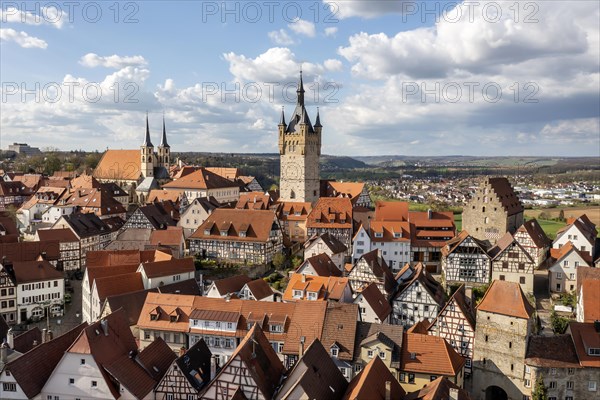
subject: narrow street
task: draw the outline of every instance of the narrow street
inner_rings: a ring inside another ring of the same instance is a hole
[[[74,290],[71,294],[71,303],[65,303],[65,312],[63,316],[50,318],[49,320],[50,328],[53,333],[53,337],[56,337],[66,332],[81,323],[82,318],[81,311],[81,295],[82,293],[81,288],[82,280],[71,279],[70,282]],[[36,326],[41,330],[47,328],[48,320],[45,318],[37,322],[29,324],[28,330]],[[65,293],[69,293],[66,287],[65,288]]]
[[[549,294],[548,285],[548,270],[539,270],[535,271],[534,280],[534,295],[536,299],[536,308],[538,316],[540,319],[542,328],[539,334],[546,336],[552,336],[553,334],[550,319],[550,314],[552,307],[552,302]]]

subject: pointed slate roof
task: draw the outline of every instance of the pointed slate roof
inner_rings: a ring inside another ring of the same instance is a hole
[[[300,131],[299,125],[306,124],[308,133],[314,133],[314,129],[306,110],[304,102],[304,94],[305,92],[303,84],[302,72],[300,72],[300,78],[297,91],[297,103],[293,113],[286,129],[286,133],[299,133]]]
[[[153,147],[153,145],[150,138],[149,125],[148,119],[148,115],[146,112],[146,131],[144,143],[143,142],[142,146],[149,147]]]
[[[163,114],[163,124],[162,139],[160,145],[160,147],[170,148],[169,144],[167,143],[166,130],[165,120]]]
[[[506,281],[494,280],[477,307],[477,310],[510,316],[518,318],[529,319],[535,311],[521,290],[519,283]]]

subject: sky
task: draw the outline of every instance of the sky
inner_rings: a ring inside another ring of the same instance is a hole
[[[212,1],[0,1],[0,147],[5,148],[13,142],[25,142],[41,148],[98,150],[140,147],[144,137],[146,111],[154,144],[158,145],[164,115],[171,151],[233,152],[277,152],[277,128],[282,106],[289,116],[294,109],[296,84],[302,69],[308,110],[313,123],[319,106],[323,132],[323,154],[356,156],[395,155],[558,156],[600,156],[600,3],[596,1],[402,1],[398,0]]]

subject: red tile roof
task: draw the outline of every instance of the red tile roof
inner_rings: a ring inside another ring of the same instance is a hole
[[[331,276],[342,277],[342,272],[326,253],[322,253],[317,255],[307,258],[304,262],[298,269],[300,269],[305,263],[309,263],[313,268],[317,274],[317,275],[326,277]]]
[[[272,228],[277,222],[274,211],[269,210],[222,209],[215,209],[190,237],[190,239],[239,241],[250,242],[266,242],[270,239],[270,235]],[[226,236],[222,236],[222,232],[226,232]]]
[[[404,400],[439,400],[446,399],[467,400],[471,400],[472,398],[467,390],[461,388],[444,376],[442,376],[417,391],[407,394]],[[457,393],[458,397],[451,397],[450,392],[452,389]]]
[[[66,351],[87,326],[87,322],[79,325],[62,335],[48,342],[40,344],[20,357],[7,364],[6,369],[9,370],[20,387],[28,398],[34,398],[39,394]]]
[[[178,179],[163,185],[162,188],[173,189],[203,190],[234,187],[238,187],[238,184],[206,168],[200,168]]]
[[[375,283],[371,283],[359,292],[358,295],[362,295],[365,300],[373,310],[375,314],[376,314],[380,321],[385,321],[387,317],[391,314],[392,310],[391,306],[379,289]]]
[[[523,293],[519,284],[514,282],[494,280],[477,307],[477,310],[525,319],[529,319],[533,314],[535,310],[531,305]]]
[[[174,258],[170,260],[142,263],[141,266],[148,278],[154,278],[180,274],[191,273],[195,273],[194,259],[190,257],[179,259]]]
[[[41,229],[37,231],[38,236],[41,241],[52,240],[57,240],[61,243],[79,242],[79,240],[70,228],[62,228],[60,229]]]
[[[109,296],[113,296],[133,292],[139,291],[144,289],[141,273],[134,272],[126,274],[103,277],[96,277],[94,281],[100,302],[102,302]]]
[[[584,314],[582,317],[584,322],[588,322],[592,323],[600,320],[600,281],[596,280],[586,279],[581,284],[581,291],[578,293],[584,297],[580,300],[583,304]]]
[[[181,245],[184,240],[183,235],[183,228],[175,226],[170,226],[163,230],[152,230],[150,237],[150,244],[154,246],[162,245],[165,246],[177,246]]]
[[[401,369],[402,371],[422,373],[437,375],[456,376],[463,367],[465,363],[465,359],[456,352],[443,338],[424,334],[414,333],[406,333],[403,339]]]
[[[13,269],[16,282],[18,284],[51,280],[62,280],[63,276],[62,272],[58,271],[47,261],[18,261],[13,263]]]
[[[402,400],[406,394],[397,380],[379,357],[375,356],[360,373],[352,379],[343,398],[345,400],[389,400],[386,396],[386,385],[390,384],[390,400]]]
[[[408,202],[381,201],[377,201],[375,208],[375,220],[380,221],[408,221],[409,215],[408,206]]]
[[[352,204],[349,198],[331,198],[321,197],[312,209],[307,220],[307,228],[329,228],[352,229]]]
[[[103,155],[93,173],[93,175],[96,179],[111,180],[130,180],[135,181],[139,179],[141,175],[140,160],[140,150],[107,150]]]
[[[600,332],[596,331],[594,323],[582,323],[571,321],[568,330],[571,334],[580,365],[584,367],[600,368],[600,357],[596,356],[592,356],[588,354],[588,348],[600,348]]]
[[[342,360],[350,361],[354,359],[354,344],[356,333],[358,310],[357,304],[337,303],[331,303],[330,301],[327,305],[321,341],[327,351],[335,344],[339,347],[338,358]]]

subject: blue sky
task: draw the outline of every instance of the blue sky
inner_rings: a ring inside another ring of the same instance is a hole
[[[97,2],[2,2],[0,57],[2,96],[0,119],[2,149],[14,141],[26,141],[35,146],[74,149],[136,148],[143,139],[145,110],[149,111],[152,134],[158,139],[160,122],[164,111],[172,149],[181,151],[276,152],[276,126],[282,104],[290,114],[294,105],[284,98],[281,87],[295,83],[301,64],[308,87],[318,89],[318,102],[313,91],[307,96],[312,120],[319,105],[324,129],[324,153],[344,155],[423,154],[600,156],[599,6],[597,2],[581,1],[524,2],[484,1],[473,2],[397,1],[316,1],[198,2],[191,1]],[[21,92],[39,87],[38,96]],[[82,87],[92,90],[92,96],[84,97]],[[93,97],[99,87],[103,94]],[[277,87],[270,97],[269,87]]]

